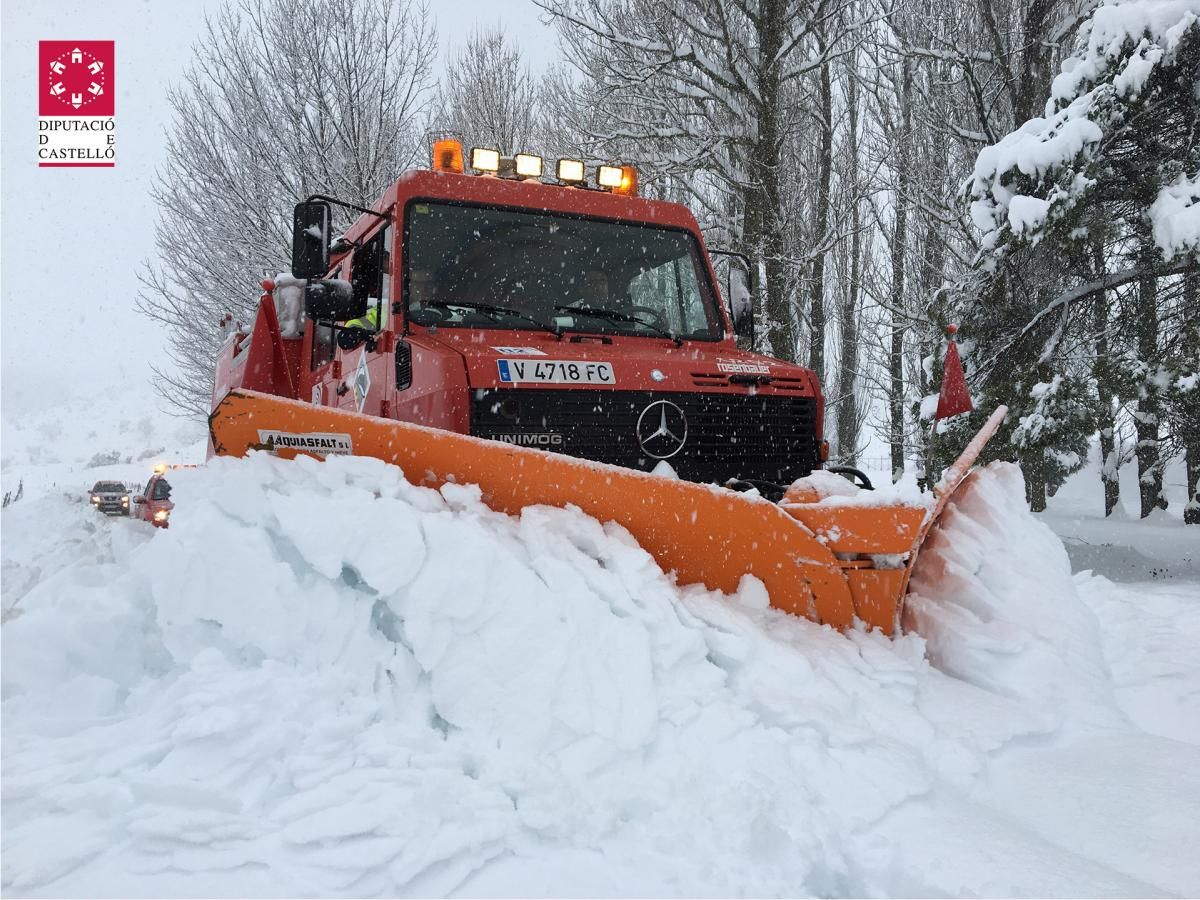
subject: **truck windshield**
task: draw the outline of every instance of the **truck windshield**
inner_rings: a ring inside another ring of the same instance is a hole
[[[560,330],[713,340],[723,337],[723,324],[716,309],[694,238],[686,232],[634,224],[608,222],[557,215],[419,201],[408,206],[403,257],[408,316],[415,324],[444,327],[535,329],[541,323]]]

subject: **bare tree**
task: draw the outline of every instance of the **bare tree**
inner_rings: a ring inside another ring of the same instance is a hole
[[[684,193],[705,218],[739,221],[731,230],[737,244],[754,259],[751,280],[757,308],[765,313],[770,349],[779,358],[796,359],[799,343],[795,261],[788,256],[785,144],[809,125],[811,81],[829,59],[847,50],[862,23],[846,12],[854,5],[851,0],[534,0],[557,19],[569,58],[586,81],[585,95],[601,109],[601,115],[580,123],[580,143],[596,152],[612,147],[647,171],[648,179]],[[828,246],[824,234],[812,237],[811,247]]]
[[[156,235],[157,262],[143,266],[139,309],[166,327],[176,370],[158,373],[161,393],[182,412],[207,412],[211,393],[213,361],[221,343],[217,324],[227,312],[249,323],[258,294],[256,280],[279,271],[290,250],[292,204],[313,193],[326,193],[365,205],[424,153],[419,122],[427,105],[436,37],[424,6],[404,0],[240,0],[209,20],[183,84],[167,94],[175,118],[167,138],[167,161],[151,191],[161,210]]]
[[[443,76],[436,104],[435,129],[457,133],[469,143],[496,148],[505,154],[542,150],[539,129],[540,84],[523,61],[520,50],[508,37],[501,26],[474,29],[465,44],[452,55]]]

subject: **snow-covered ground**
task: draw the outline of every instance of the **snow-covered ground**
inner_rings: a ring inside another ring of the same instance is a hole
[[[1103,496],[1098,473],[1097,450],[1093,445],[1089,466],[1072,476],[1048,502],[1047,512],[1041,516],[1062,537],[1076,570],[1089,569],[1119,582],[1148,582],[1181,578],[1200,582],[1200,528],[1183,526],[1182,517],[1187,498],[1186,474],[1182,460],[1177,460],[1165,471],[1164,490],[1168,503],[1167,510],[1156,510],[1145,520],[1139,520],[1137,471],[1134,463],[1121,468],[1121,502],[1111,517],[1103,516]]]
[[[102,380],[47,383],[9,379],[4,385],[0,473],[4,493],[15,495],[19,488],[23,498],[39,497],[49,493],[84,494],[97,480],[114,480],[144,485],[157,462],[197,464],[204,461],[207,434],[202,421],[165,414],[162,401],[148,382],[144,365],[114,362]]]
[[[921,631],[892,641],[862,631],[843,635],[769,610],[755,582],[729,597],[675,584],[621,530],[568,510],[532,508],[516,519],[487,511],[473,488],[419,489],[376,460],[283,461],[261,455],[176,473],[177,515],[168,531],[98,515],[60,490],[42,490],[3,510],[3,887],[7,896],[294,895],[1194,895],[1200,891],[1200,583],[1182,575],[1124,583],[1072,569],[1061,541],[1024,508],[1019,472],[999,465],[977,475],[932,541],[915,581],[910,620]]]

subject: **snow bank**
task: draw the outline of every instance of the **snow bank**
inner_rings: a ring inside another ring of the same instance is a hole
[[[1196,666],[1196,649],[1200,644],[1200,580],[1172,580],[1138,584],[1136,589],[1137,603],[1131,603],[1129,591],[1103,577],[1085,571],[1075,576],[1080,592],[1096,615],[1108,623],[1104,636],[1105,652],[1111,671],[1116,698],[1122,709],[1145,731],[1192,744],[1200,744],[1200,673]]]
[[[991,596],[1039,612],[1029,634],[977,606],[956,612],[927,576],[920,584],[934,659],[953,672],[960,661],[944,644],[954,629],[963,632],[980,665],[963,680],[929,665],[922,638],[831,631],[769,610],[761,583],[748,579],[733,598],[674,585],[624,531],[569,510],[532,508],[516,519],[487,511],[473,487],[417,488],[381,462],[352,458],[289,462],[258,455],[176,473],[172,528],[154,533],[137,522],[77,517],[52,497],[30,502],[18,531],[5,510],[4,562],[27,572],[46,534],[95,528],[88,552],[25,580],[19,610],[3,627],[3,884],[7,895],[698,895],[894,894],[919,885],[921,893],[1144,893],[1188,883],[1190,870],[1178,860],[1098,855],[1043,838],[1014,814],[982,814],[1010,839],[953,850],[956,866],[942,865],[952,840],[937,809],[964,820],[995,805],[987,781],[994,758],[1030,741],[1050,749],[1121,720],[1093,679],[1093,640],[1069,581],[1043,565],[1046,537],[1035,532],[1021,545],[1026,567],[1053,579],[1034,598]],[[962,512],[958,526],[976,538],[974,566],[1020,523],[1011,496],[995,516]],[[1107,825],[1114,842],[1126,829],[1196,838],[1196,818]],[[1021,489],[1004,471],[978,482],[974,503]],[[968,595],[996,590],[974,570],[952,573]],[[1049,642],[1082,665],[1052,667],[1043,656]],[[1058,792],[1059,801],[1086,810],[1087,794]],[[1050,641],[1050,622],[1080,633]],[[955,555],[944,548],[929,557],[952,569]]]
[[[1026,708],[1053,719],[1056,728],[1068,720],[1089,726],[1116,727],[1122,723],[1113,699],[1097,620],[1077,594],[1066,550],[1050,529],[1027,512],[1021,471],[1013,464],[997,463],[969,475],[922,549],[921,564],[914,573],[905,610],[905,627],[926,636],[930,658],[939,668],[973,684],[1018,699]]]

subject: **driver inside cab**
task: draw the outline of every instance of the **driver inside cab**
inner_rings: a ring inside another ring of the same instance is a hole
[[[344,326],[348,328],[360,328],[372,332],[380,331],[381,312],[386,306],[391,297],[390,285],[391,259],[388,251],[385,246],[380,255],[381,269],[379,277],[375,279],[375,290],[368,295],[368,310],[363,316],[347,321]]]
[[[591,269],[586,274],[582,292],[581,306],[601,309],[610,308],[610,295],[608,277],[602,270]]]

